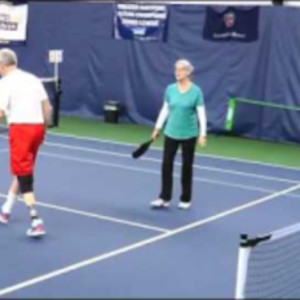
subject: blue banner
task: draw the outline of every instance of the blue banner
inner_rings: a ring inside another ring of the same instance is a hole
[[[115,4],[114,9],[114,38],[120,40],[124,39],[125,40],[154,41],[166,41],[167,35],[168,9],[168,5],[144,4]]]
[[[225,11],[221,12],[216,11],[213,7],[207,7],[206,11],[206,15],[205,24],[203,32],[203,38],[207,40],[216,41],[232,41],[230,40],[245,42],[252,42],[258,40],[259,7],[256,7],[248,9],[241,9],[234,7],[228,7]]]

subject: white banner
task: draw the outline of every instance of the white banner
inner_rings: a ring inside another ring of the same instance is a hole
[[[25,42],[27,37],[28,10],[28,3],[16,4],[9,3],[4,2],[0,2],[0,43],[23,42]]]

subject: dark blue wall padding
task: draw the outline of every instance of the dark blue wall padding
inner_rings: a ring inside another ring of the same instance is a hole
[[[194,81],[201,86],[204,92],[210,132],[223,132],[229,97],[236,96],[288,105],[300,106],[300,9],[288,7],[261,7],[259,19],[259,40],[251,43],[227,42],[222,43],[207,41],[202,38],[206,7],[199,5],[170,5],[170,16],[167,42],[145,42],[117,41],[112,39],[113,23],[113,4],[32,2],[30,3],[29,34],[27,45],[15,47],[20,56],[21,66],[41,76],[48,76],[52,74],[52,66],[47,62],[48,50],[58,48],[64,49],[65,60],[61,69],[63,92],[62,113],[90,117],[103,117],[103,103],[111,99],[122,102],[126,108],[126,115],[129,120],[140,124],[153,125],[162,104],[163,94],[167,85],[174,81],[173,72],[175,60],[183,57],[191,60],[195,67]],[[300,142],[300,113],[278,110],[263,109],[247,106],[241,106],[238,111],[235,132],[246,136],[279,141]],[[220,11],[227,7],[218,7]]]

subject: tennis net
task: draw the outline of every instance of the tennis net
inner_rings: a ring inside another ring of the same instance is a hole
[[[300,298],[300,223],[296,224],[265,235],[251,238],[246,235],[241,235],[241,242],[239,252],[236,286],[236,291],[235,295],[236,299],[283,299]]]
[[[228,103],[227,115],[225,122],[225,131],[227,134],[241,136],[254,136],[258,138],[265,138],[276,142],[281,141],[281,135],[277,134],[280,132],[285,136],[288,141],[295,143],[300,143],[298,121],[300,117],[300,106],[284,105],[268,101],[260,101],[236,97],[230,99]]]

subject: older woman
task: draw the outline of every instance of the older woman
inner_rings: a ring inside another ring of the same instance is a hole
[[[153,139],[157,139],[163,126],[166,122],[164,133],[165,136],[162,169],[162,186],[159,198],[151,202],[152,208],[165,208],[169,207],[172,196],[173,174],[173,169],[174,159],[180,145],[182,149],[182,171],[181,175],[182,193],[178,207],[182,209],[187,209],[191,207],[192,189],[192,177],[194,156],[197,142],[197,139],[201,147],[206,146],[206,116],[204,104],[203,95],[201,88],[191,81],[191,76],[195,68],[188,60],[182,59],[175,62],[175,76],[177,82],[168,86],[165,93],[163,106],[158,117],[152,136]]]

